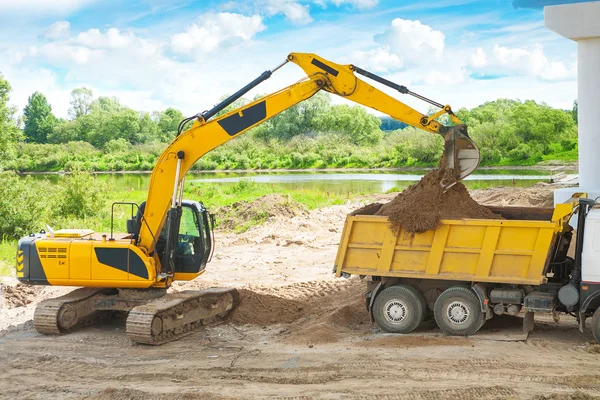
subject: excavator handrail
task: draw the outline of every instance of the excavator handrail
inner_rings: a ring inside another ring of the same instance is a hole
[[[233,95],[228,97],[213,108],[182,121],[180,131],[187,121],[195,120],[191,127],[178,135],[167,147],[160,156],[152,172],[144,213],[147,224],[141,225],[137,244],[149,254],[153,254],[157,239],[168,215],[168,210],[178,207],[177,198],[181,199],[182,183],[185,175],[198,159],[208,152],[269,119],[292,106],[309,98],[319,91],[324,90],[381,112],[410,125],[433,133],[442,134],[448,145],[451,131],[453,142],[455,136],[467,137],[464,125],[456,127],[447,127],[434,120],[440,115],[445,113],[449,114],[455,123],[461,124],[449,106],[445,106],[409,91],[408,89],[352,65],[340,65],[324,59],[314,54],[304,53],[291,53],[284,62],[272,70],[264,73]],[[262,97],[216,118],[212,117],[269,77],[288,62],[292,62],[300,66],[307,75],[305,79],[271,94]],[[410,94],[441,108],[440,112],[428,117],[360,79],[355,74],[359,69],[361,74],[380,82],[384,81],[397,87],[401,93]],[[154,260],[158,271],[164,270],[161,266],[164,261],[155,256]],[[478,165],[478,151],[470,139],[466,139],[476,151]]]

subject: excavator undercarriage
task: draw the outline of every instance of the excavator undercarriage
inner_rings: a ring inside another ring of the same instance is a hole
[[[99,320],[110,318],[114,312],[128,312],[126,323],[126,335],[134,342],[142,344],[157,345],[183,337],[208,324],[216,322],[226,317],[229,312],[239,304],[239,295],[236,289],[228,288],[214,288],[195,291],[191,290],[167,294],[165,289],[142,290],[132,289],[107,289],[81,288],[63,296],[43,301],[37,306],[34,316],[34,326],[39,333],[50,335],[71,332],[82,326],[88,326]]]

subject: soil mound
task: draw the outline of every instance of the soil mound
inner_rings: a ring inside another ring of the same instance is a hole
[[[30,286],[18,284],[17,286],[1,285],[0,292],[2,293],[3,307],[10,308],[21,307],[26,306],[34,301],[42,289],[41,287]]]
[[[301,215],[308,214],[302,205],[294,201],[291,197],[278,194],[268,194],[258,198],[253,201],[240,201],[224,207],[219,208],[216,212],[218,225],[219,229],[243,231],[254,225],[263,223],[270,218],[275,217],[281,217],[290,218]]]
[[[531,188],[510,188],[502,187],[479,190],[474,193],[473,197],[478,203],[482,204],[498,206],[512,206],[537,207],[554,208],[554,192],[556,186],[544,183],[538,183]]]
[[[230,322],[238,324],[251,324],[263,326],[286,324],[286,329],[282,331],[283,341],[290,343],[314,344],[334,342],[339,340],[344,333],[351,329],[356,334],[356,329],[362,327],[369,329],[369,314],[365,311],[363,296],[364,285],[358,280],[332,282],[320,281],[293,284],[279,288],[257,289],[240,289],[241,304],[232,312]]]
[[[419,182],[407,188],[392,200],[378,209],[374,214],[388,217],[393,231],[397,233],[400,229],[410,233],[419,233],[434,229],[438,226],[441,219],[461,219],[465,218],[486,219],[502,219],[502,217],[492,212],[472,199],[463,183],[457,182],[447,190],[441,187],[441,182],[454,180],[449,170],[435,169],[426,174]],[[369,205],[360,210],[366,209],[374,205]]]

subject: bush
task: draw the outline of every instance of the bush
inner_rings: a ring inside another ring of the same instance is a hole
[[[79,218],[84,218],[96,216],[104,210],[105,202],[105,194],[108,190],[108,184],[100,181],[88,173],[80,172],[76,172],[71,175],[64,177],[58,197],[59,200],[56,209],[56,216],[66,218],[72,217]]]
[[[22,178],[13,173],[2,173],[0,176],[0,188],[2,188],[2,196],[0,196],[0,237],[5,237],[15,239],[19,238],[32,232],[36,232],[45,227],[45,224],[50,222],[47,218],[56,201],[56,189],[46,181],[42,180],[35,180],[31,177]]]

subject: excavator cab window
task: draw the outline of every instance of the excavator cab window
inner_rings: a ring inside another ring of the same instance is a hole
[[[212,246],[210,221],[209,220],[208,212],[200,203],[188,204],[184,203],[182,207],[175,257],[175,272],[184,273],[196,273],[204,269],[209,258]]]

